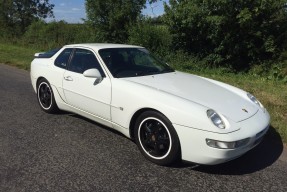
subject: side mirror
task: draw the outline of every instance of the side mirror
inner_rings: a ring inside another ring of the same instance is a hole
[[[92,69],[89,69],[85,71],[84,71],[83,75],[86,77],[91,78],[96,78],[98,83],[102,81],[103,78],[98,69],[94,68],[90,68]]]

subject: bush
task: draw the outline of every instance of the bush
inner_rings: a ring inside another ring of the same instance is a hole
[[[287,60],[282,60],[284,61],[278,61],[274,63],[269,61],[255,65],[250,69],[248,73],[253,76],[257,78],[266,79],[264,80],[281,81],[287,84]]]
[[[195,54],[201,58],[205,58],[206,62],[210,63],[216,66],[231,64],[233,68],[240,70],[247,70],[252,64],[274,59],[283,51],[286,44],[287,17],[286,6],[287,0],[280,0],[276,1],[270,0],[260,1],[262,0],[240,0],[236,1],[224,0],[206,0],[208,1],[196,0],[183,1],[175,0],[169,0],[170,5],[165,5],[165,22],[168,26],[173,38],[173,44],[176,49],[182,49],[187,52]]]
[[[28,29],[24,35],[22,41],[26,44],[32,45],[39,48],[49,49],[51,48],[60,47],[66,44],[81,43],[89,42],[94,39],[93,33],[89,26],[84,24],[69,24],[63,21],[47,23],[41,20],[31,24]]]
[[[172,38],[166,26],[158,24],[157,25],[153,24],[151,20],[149,19],[141,19],[143,20],[139,21],[132,26],[129,31],[129,37],[128,42],[129,44],[140,45],[161,56],[164,56],[168,54],[170,49],[171,45]]]

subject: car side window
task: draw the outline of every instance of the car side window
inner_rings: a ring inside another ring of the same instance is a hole
[[[54,65],[61,68],[66,69],[66,67],[67,67],[70,56],[73,50],[72,48],[66,48],[68,49],[64,49],[56,59],[54,63]]]
[[[72,59],[69,66],[69,70],[78,73],[82,73],[87,70],[93,68],[94,68],[98,69],[102,76],[104,76],[104,73],[98,61],[93,52],[90,51],[85,49],[76,49],[74,52]]]

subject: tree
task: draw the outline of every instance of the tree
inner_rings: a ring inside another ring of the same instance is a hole
[[[208,62],[215,64],[222,64],[231,63],[235,68],[244,69],[248,68],[250,63],[271,59],[283,50],[284,42],[286,43],[287,15],[285,7],[287,0],[236,0],[170,0],[170,5],[165,4],[165,21],[168,26],[173,37],[173,41],[176,47],[184,50],[190,53],[194,53],[202,57],[206,58]]]
[[[40,20],[32,23],[27,29],[25,33],[22,38],[22,42],[31,45],[36,46],[42,49],[46,49],[46,50],[57,47],[60,47],[66,44],[73,44],[77,43],[88,42],[92,40],[93,32],[89,26],[84,24],[70,24],[62,20],[57,22],[53,21],[48,23],[42,20]]]
[[[104,0],[106,1],[100,0],[86,0],[86,5],[87,21],[95,30],[97,38],[97,41],[105,42],[122,43],[126,42],[128,38],[128,30],[130,26],[136,23],[137,19],[141,12],[141,11],[145,6],[146,0]],[[150,3],[157,1],[155,0],[151,0]]]
[[[171,42],[172,39],[168,29],[167,26],[162,24],[160,20],[160,18],[147,18],[143,17],[135,24],[129,28],[129,36],[128,43],[131,44],[140,45],[145,47],[154,53],[155,53],[161,56],[166,56],[170,50]]]
[[[15,31],[15,29],[19,29],[19,33],[23,34],[29,25],[34,21],[42,18],[53,17],[53,13],[52,8],[53,10],[54,5],[49,3],[49,0],[0,0],[0,24],[5,27],[9,29],[9,31]]]

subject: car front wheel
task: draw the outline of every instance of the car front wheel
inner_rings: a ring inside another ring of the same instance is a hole
[[[51,87],[48,81],[44,79],[43,79],[39,81],[37,89],[37,98],[40,106],[42,110],[43,110],[48,113],[55,113],[59,111],[59,110],[55,101],[53,92]]]
[[[149,160],[157,164],[162,165],[168,165],[174,162],[180,158],[180,145],[178,137],[176,132],[171,123],[165,116],[158,112],[152,111],[148,111],[141,114],[138,118],[135,125],[135,140],[142,154]]]

